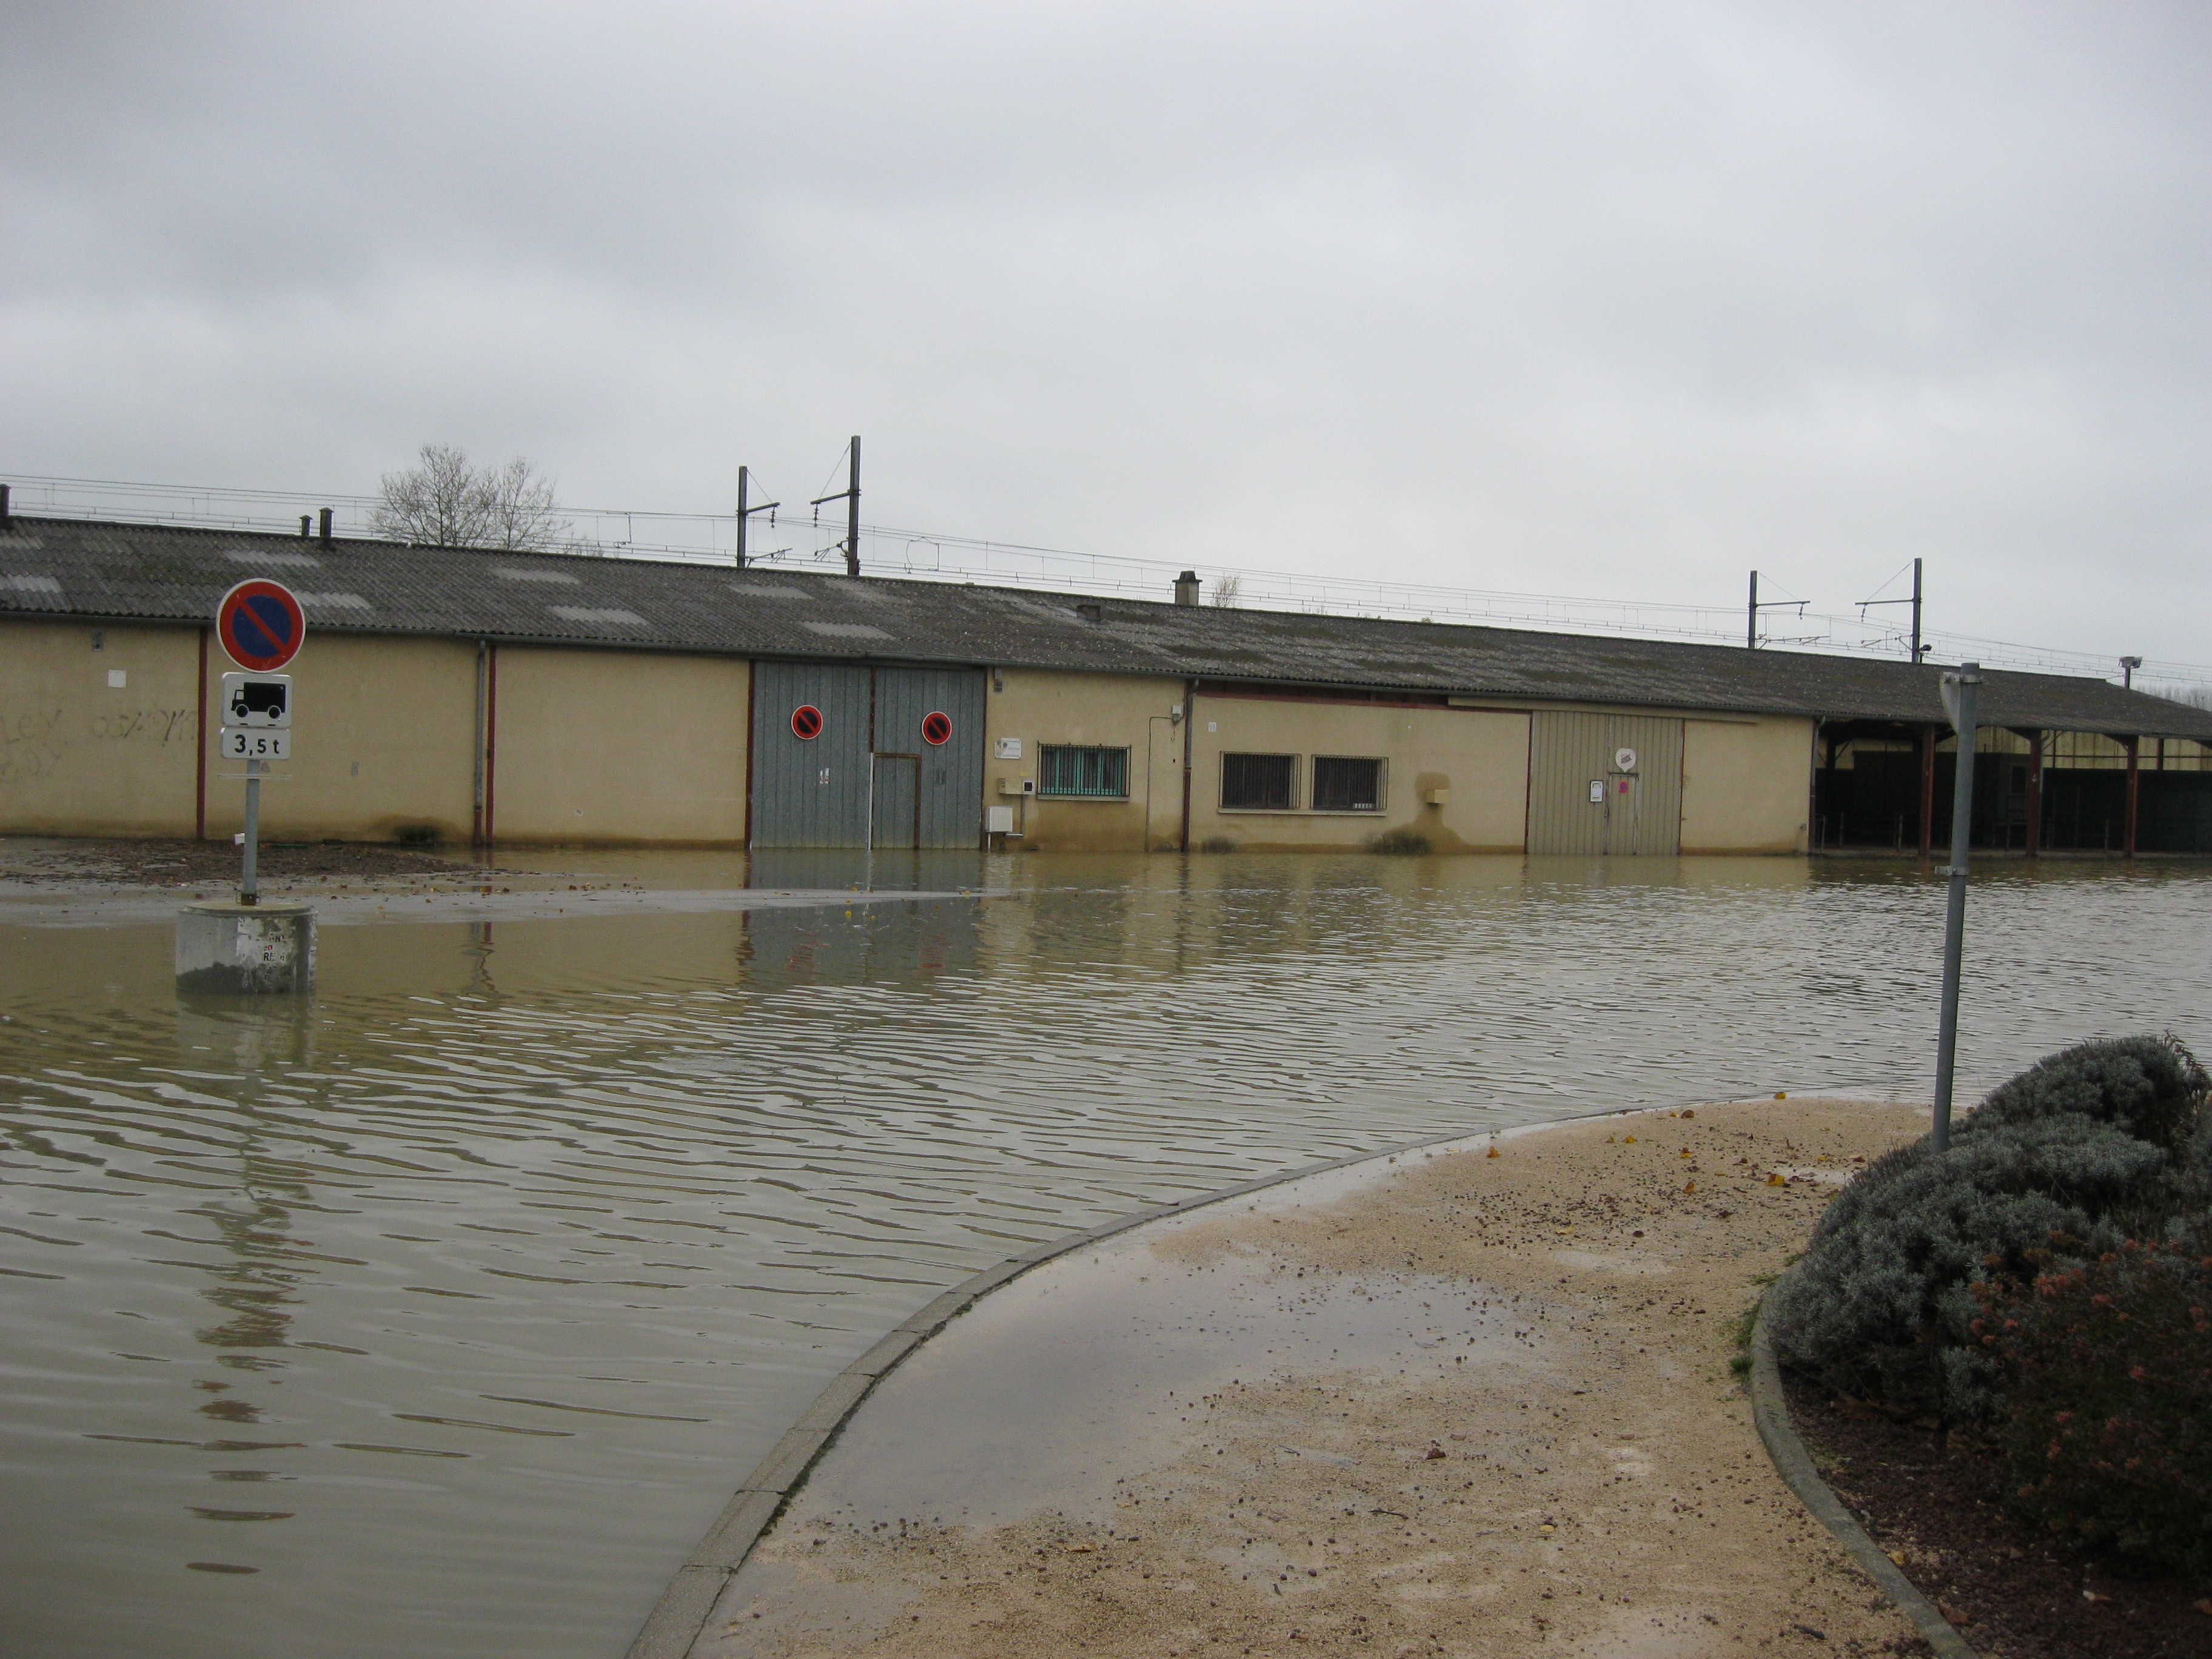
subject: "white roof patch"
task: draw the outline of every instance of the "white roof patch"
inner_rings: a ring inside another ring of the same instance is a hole
[[[641,627],[649,626],[646,619],[634,611],[623,609],[604,609],[556,605],[548,607],[549,611],[556,617],[572,623],[611,624]]]
[[[58,579],[50,574],[9,574],[1,579],[7,586],[20,592],[59,594],[64,591]]]
[[[555,570],[494,567],[494,575],[507,580],[571,586],[579,585],[579,579],[572,574]]]
[[[350,592],[302,592],[295,595],[302,605],[326,609],[368,610],[373,608],[369,602],[361,595]]]
[[[806,621],[802,625],[809,630],[821,635],[833,638],[889,640],[892,636],[884,630],[869,624]]]
[[[313,556],[293,551],[252,549],[226,550],[225,556],[234,562],[245,564],[319,568],[322,562]]]

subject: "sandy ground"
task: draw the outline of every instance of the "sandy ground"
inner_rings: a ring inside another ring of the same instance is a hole
[[[1862,1160],[1921,1132],[1922,1111],[1893,1105],[1790,1100],[1595,1121],[1378,1165],[1142,1229],[1098,1263],[1050,1264],[987,1298],[885,1380],[729,1587],[693,1652],[714,1658],[927,1656],[1525,1655],[1651,1659],[1789,1651],[1869,1654],[1925,1650],[1774,1474],[1730,1367],[1739,1315],[1802,1245],[1821,1207]],[[1031,1371],[1045,1383],[1000,1395],[1002,1380]]]

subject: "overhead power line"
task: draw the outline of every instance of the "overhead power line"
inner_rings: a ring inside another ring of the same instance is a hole
[[[810,550],[748,549],[748,564],[848,568],[855,537],[869,574],[927,580],[975,582],[1152,600],[1166,596],[1177,572],[1190,567],[1215,586],[1234,577],[1238,607],[1599,633],[1743,647],[1746,614],[1741,604],[1713,605],[1471,588],[1090,553],[890,526],[848,523],[848,537]],[[365,535],[380,496],[168,484],[42,475],[9,474],[16,513],[283,532],[295,527],[300,514],[331,507],[339,530]],[[734,514],[562,507],[579,552],[733,565],[738,551]],[[1935,659],[2027,671],[2118,678],[2118,655],[1997,640],[1931,627],[1919,641]],[[1913,642],[1909,628],[1856,615],[1815,612],[1803,601],[1800,633],[1786,641],[1799,649],[1839,654],[1909,658]],[[2136,681],[2185,690],[2212,685],[2212,665],[2148,659],[2134,671]]]

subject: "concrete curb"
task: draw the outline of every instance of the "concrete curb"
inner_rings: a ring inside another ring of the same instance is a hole
[[[1747,1386],[1759,1433],[1785,1485],[1836,1538],[1894,1605],[1905,1614],[1940,1659],[1979,1659],[1978,1655],[1878,1546],[1819,1474],[1811,1455],[1792,1425],[1766,1322],[1766,1300],[1762,1298],[1752,1339],[1752,1366]]]
[[[878,1382],[914,1350],[987,1293],[1052,1259],[1137,1227],[1316,1175],[1455,1143],[1510,1139],[1574,1122],[1654,1114],[1691,1105],[1732,1103],[1698,1099],[1667,1105],[1603,1109],[1492,1131],[1464,1130],[1308,1165],[1132,1214],[1032,1248],[945,1291],[892,1330],[833,1378],[809,1408],[746,1478],[659,1600],[626,1653],[626,1659],[687,1659],[725,1585],[804,1481],[805,1474]],[[1946,1651],[1947,1659],[1975,1659],[1962,1647]],[[1838,1091],[1802,1092],[1799,1098],[1836,1097]]]

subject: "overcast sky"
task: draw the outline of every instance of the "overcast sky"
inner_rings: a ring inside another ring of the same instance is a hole
[[[366,493],[427,440],[538,460],[571,504],[727,512],[741,460],[787,499],[821,493],[849,432],[865,434],[870,520],[1103,552],[1577,594],[1738,604],[1747,568],[1835,610],[1924,554],[1936,623],[1994,637],[2212,663],[2212,7],[2148,4],[1268,4],[298,5],[9,6],[0,23],[0,471]]]

